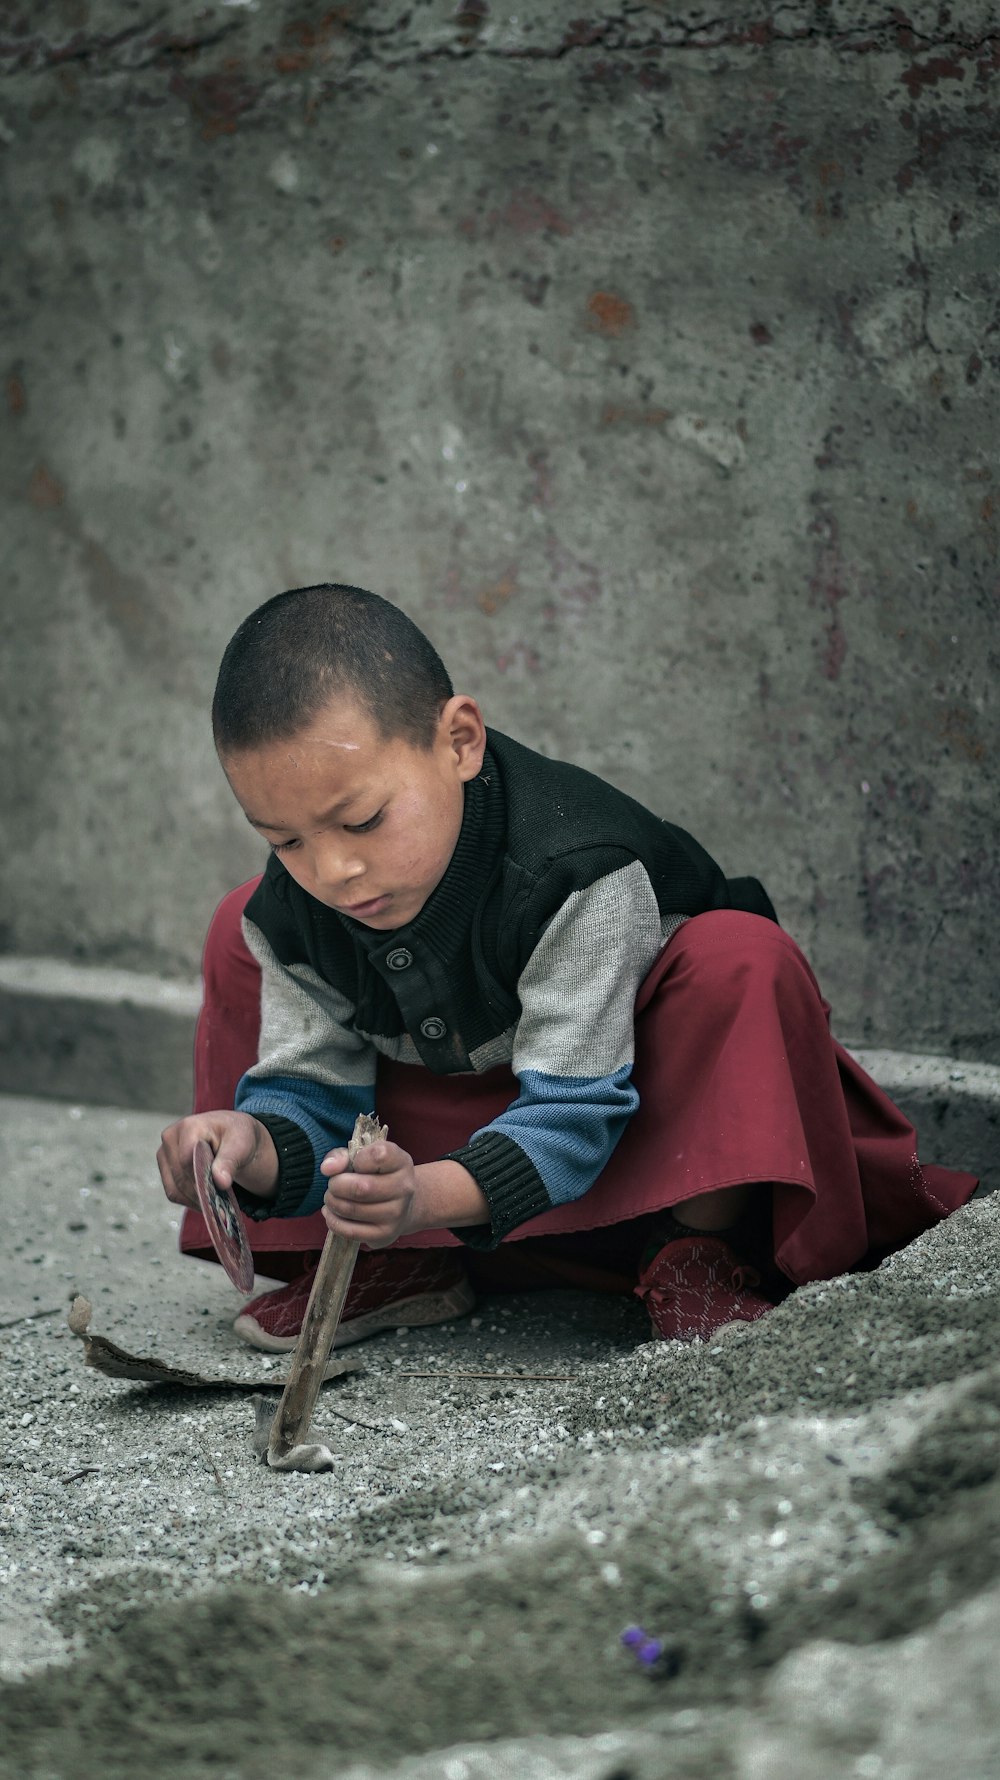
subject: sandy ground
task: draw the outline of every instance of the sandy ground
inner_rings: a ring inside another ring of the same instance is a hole
[[[435,1330],[383,1336],[356,1349],[364,1369],[326,1387],[315,1421],[338,1457],[333,1473],[279,1477],[253,1460],[249,1397],[130,1386],[90,1372],[63,1316],[74,1290],[94,1300],[94,1330],[164,1359],[260,1381],[270,1364],[236,1343],[228,1326],[241,1301],[219,1270],[176,1255],[176,1217],[154,1176],[158,1116],[9,1099],[2,1103],[2,1485],[0,1773],[22,1780],[111,1780],[136,1773],[190,1780],[286,1779],[577,1780],[916,1780],[1000,1777],[1000,1314],[1000,1197],[980,1199],[874,1273],[803,1289],[765,1320],[707,1345],[653,1344],[639,1303],[566,1292],[484,1299],[472,1317]],[[633,1622],[664,1641],[669,1659],[646,1674],[619,1640]]]

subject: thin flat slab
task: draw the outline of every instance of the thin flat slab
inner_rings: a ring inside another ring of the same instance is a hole
[[[253,1288],[255,1270],[253,1257],[246,1234],[239,1206],[232,1191],[219,1187],[213,1176],[214,1154],[209,1144],[203,1140],[195,1144],[193,1156],[193,1171],[200,1208],[217,1256],[229,1278],[238,1290],[247,1295]]]
[[[109,1339],[89,1332],[92,1309],[91,1301],[78,1295],[73,1301],[68,1314],[68,1323],[73,1334],[84,1342],[84,1363],[106,1376],[155,1385],[166,1385],[196,1390],[233,1390],[246,1393],[267,1390],[283,1390],[287,1381],[287,1374],[252,1379],[229,1375],[206,1375],[171,1365],[155,1357],[132,1354]],[[323,1376],[323,1383],[341,1376],[360,1372],[363,1368],[357,1357],[338,1357],[329,1358]]]

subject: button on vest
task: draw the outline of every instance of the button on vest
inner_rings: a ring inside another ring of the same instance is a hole
[[[447,1029],[444,1021],[435,1015],[423,1020],[420,1024],[420,1030],[422,1035],[429,1040],[436,1040],[445,1036]]]
[[[389,969],[395,971],[403,971],[413,964],[413,954],[405,948],[396,948],[387,954],[386,963]]]

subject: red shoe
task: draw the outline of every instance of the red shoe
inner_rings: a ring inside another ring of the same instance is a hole
[[[762,1283],[757,1269],[739,1260],[733,1250],[720,1238],[693,1232],[691,1236],[669,1240],[642,1271],[634,1293],[645,1301],[656,1333],[662,1338],[686,1341],[705,1340],[722,1328],[735,1322],[755,1320],[774,1308],[774,1303],[752,1290]]]
[[[333,1346],[340,1348],[391,1328],[437,1324],[469,1312],[476,1301],[462,1260],[451,1249],[366,1251],[360,1252]],[[233,1324],[235,1333],[248,1344],[268,1352],[286,1352],[296,1346],[316,1271],[315,1263],[290,1284],[250,1300]]]

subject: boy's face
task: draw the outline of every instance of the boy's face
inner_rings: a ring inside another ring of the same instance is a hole
[[[288,872],[312,897],[374,929],[390,931],[413,920],[444,875],[457,842],[463,815],[463,784],[480,772],[486,731],[474,700],[456,695],[443,708],[431,746],[426,751],[399,737],[386,739],[359,703],[338,695],[296,736],[225,757],[222,766],[247,818],[277,852]]]

